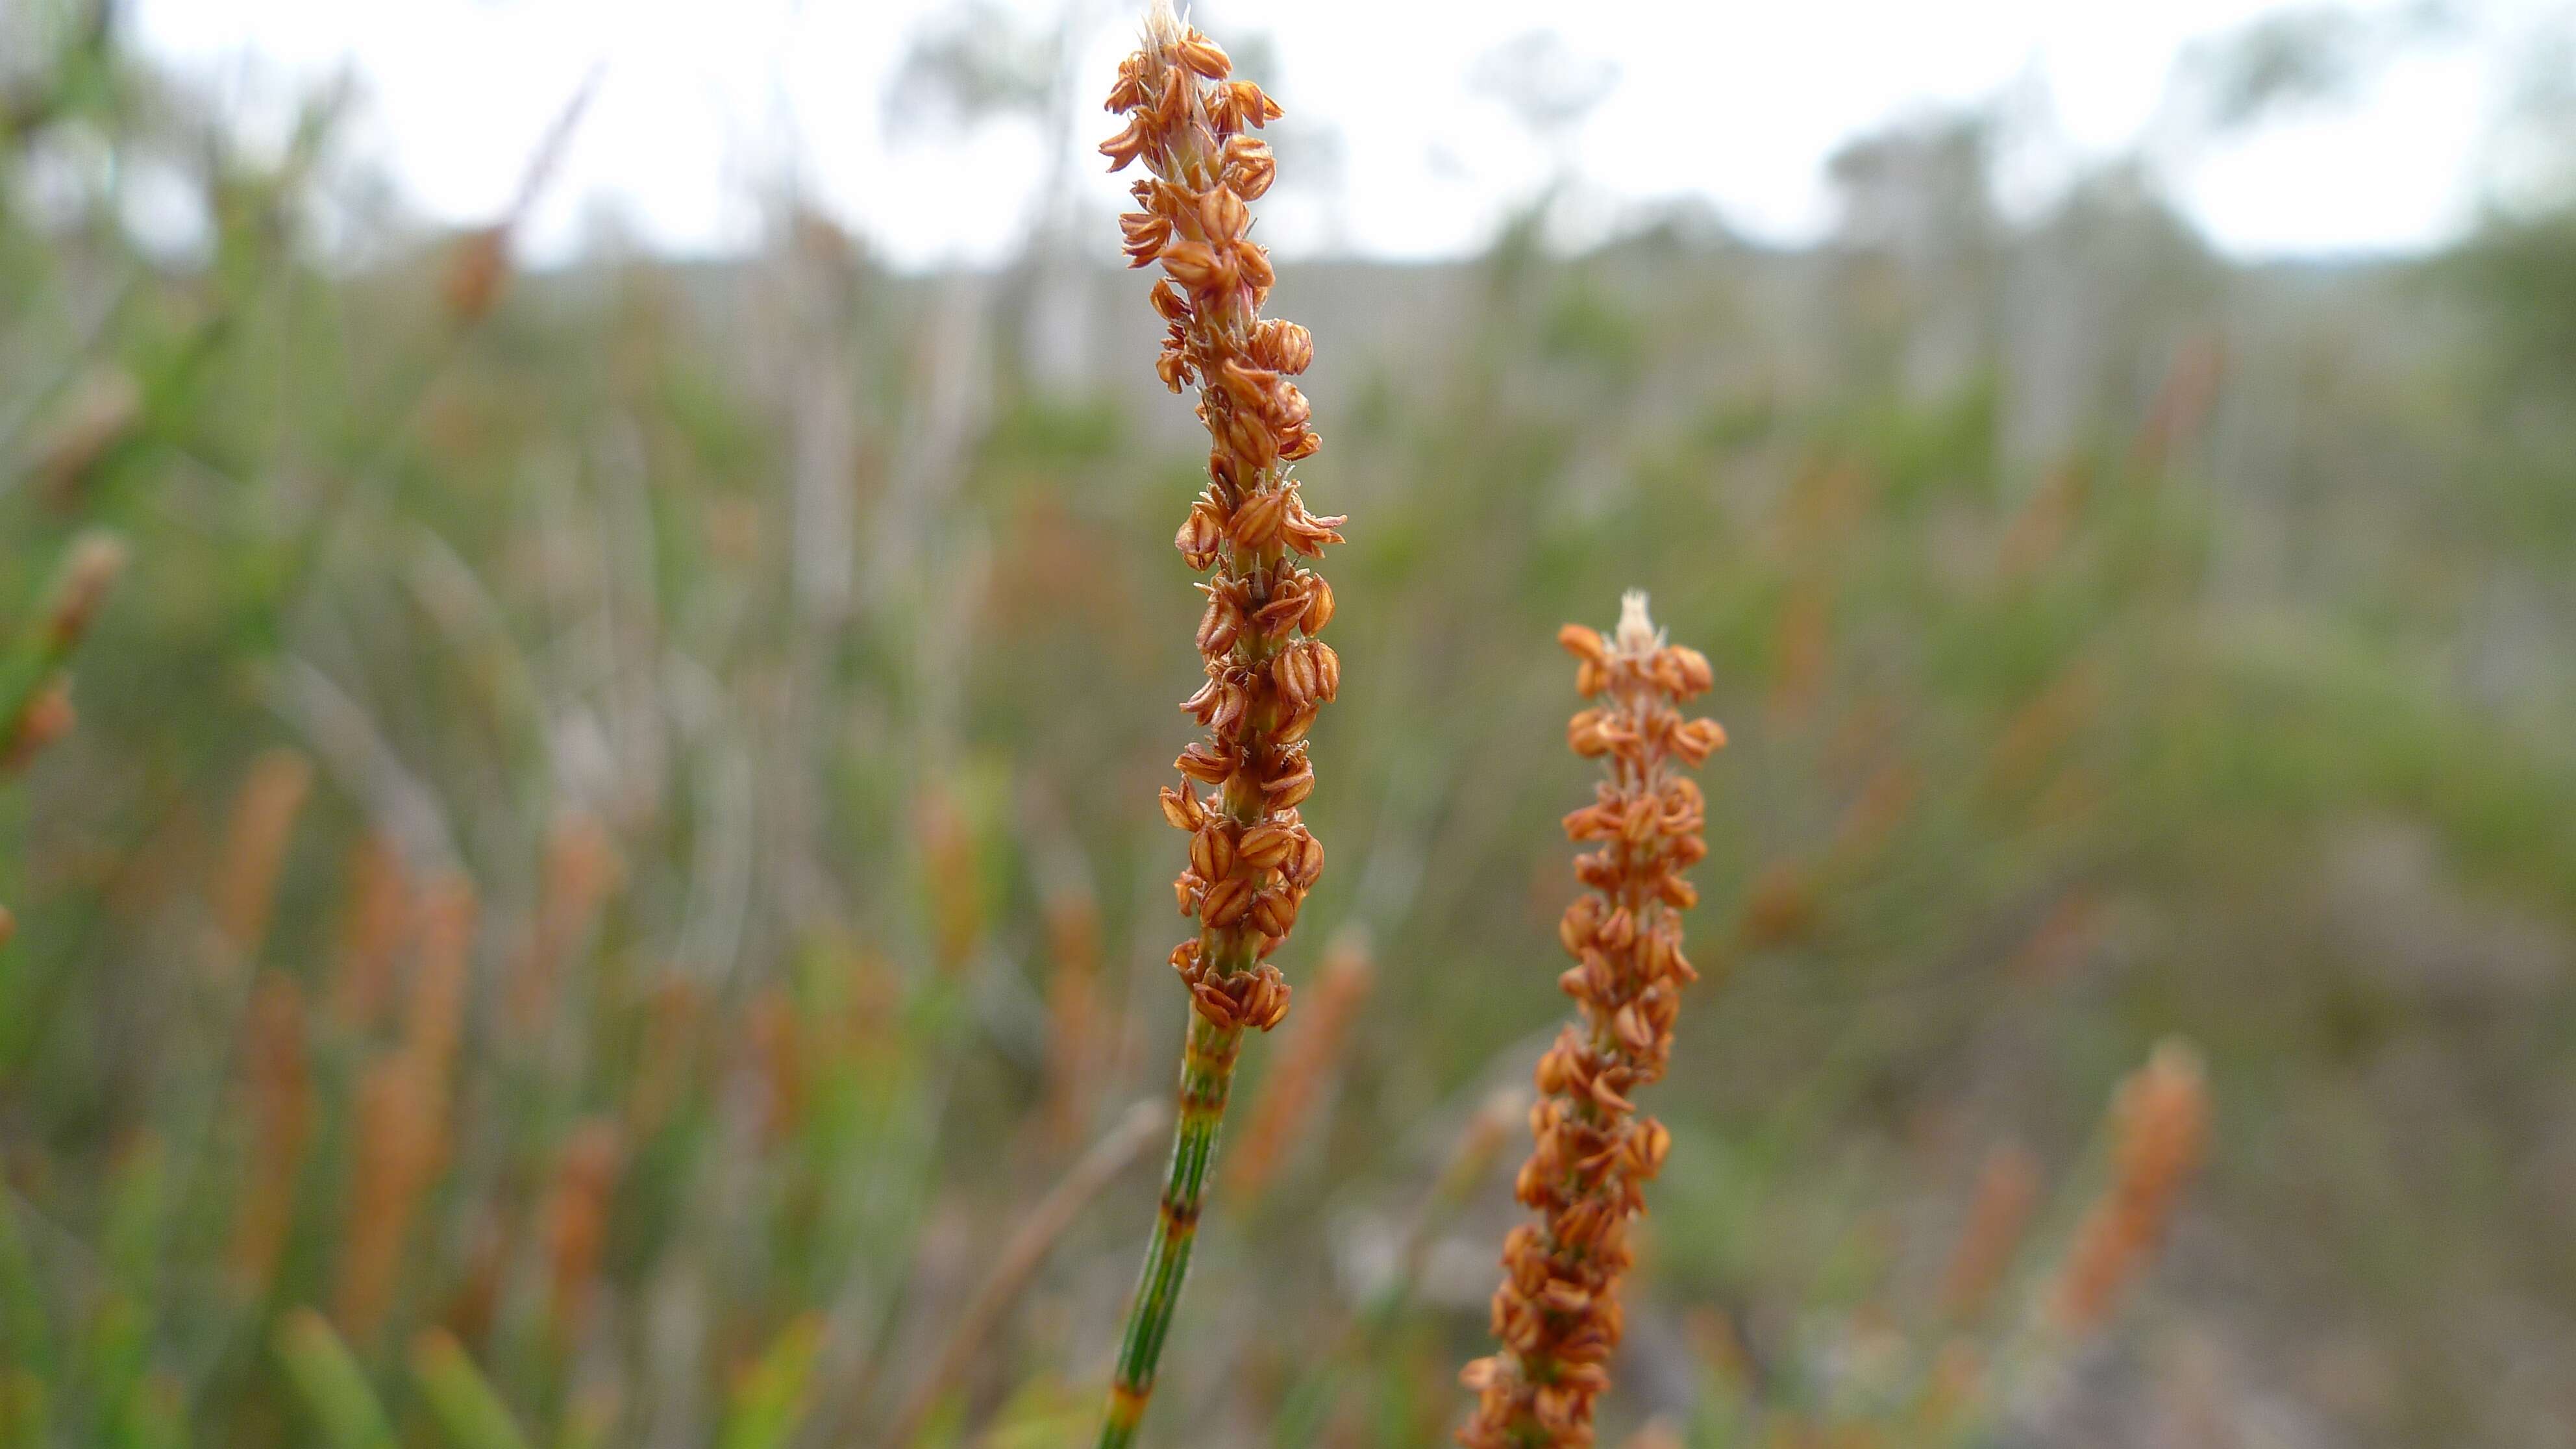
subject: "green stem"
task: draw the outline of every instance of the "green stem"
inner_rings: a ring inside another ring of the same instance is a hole
[[[1217,1026],[1193,1009],[1184,1052],[1173,1153],[1153,1235],[1124,1332],[1099,1449],[1124,1449],[1133,1442],[1141,1415],[1152,1392],[1157,1365],[1175,1313],[1194,1242],[1203,1191],[1212,1163],[1244,1028]]]

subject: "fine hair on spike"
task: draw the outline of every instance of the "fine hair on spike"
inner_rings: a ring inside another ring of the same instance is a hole
[[[1664,635],[1652,624],[1649,612],[1649,596],[1644,589],[1631,589],[1623,592],[1621,616],[1615,629],[1614,642],[1619,649],[1630,652],[1652,650],[1661,644]]]

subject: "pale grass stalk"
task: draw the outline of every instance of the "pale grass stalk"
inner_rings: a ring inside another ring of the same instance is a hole
[[[1517,1087],[1504,1087],[1488,1093],[1468,1118],[1411,1221],[1388,1280],[1368,1302],[1353,1307],[1329,1349],[1311,1364],[1302,1379],[1288,1391],[1274,1420],[1270,1439],[1273,1449],[1305,1449],[1330,1427],[1345,1382],[1397,1329],[1413,1301],[1434,1244],[1492,1170],[1529,1107],[1529,1093]]]
[[[1114,1127],[1087,1150],[1025,1215],[995,1256],[991,1267],[960,1313],[942,1349],[896,1413],[884,1442],[895,1449],[908,1449],[936,1407],[962,1377],[977,1355],[989,1351],[992,1334],[1025,1290],[1052,1249],[1096,1196],[1146,1152],[1169,1125],[1170,1111],[1160,1102],[1146,1101],[1132,1106]]]

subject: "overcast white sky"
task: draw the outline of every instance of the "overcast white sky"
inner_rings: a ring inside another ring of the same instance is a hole
[[[1806,0],[1799,4],[1624,0],[1227,0],[1200,4],[1198,18],[1221,36],[1268,35],[1291,119],[1339,135],[1331,184],[1277,207],[1266,232],[1277,246],[1424,257],[1477,247],[1509,206],[1546,180],[1549,156],[1468,82],[1478,56],[1533,28],[1554,27],[1574,54],[1616,62],[1621,83],[1574,137],[1591,211],[1603,217],[1677,197],[1702,197],[1733,227],[1779,242],[1813,238],[1831,219],[1822,162],[1845,139],[1924,108],[2006,95],[2060,140],[2022,158],[2025,185],[2042,190],[2076,160],[2122,148],[2155,116],[2175,56],[2190,42],[2284,7],[2245,0],[2068,3],[2064,0]],[[757,235],[760,189],[785,174],[898,262],[925,264],[999,256],[1025,228],[1046,158],[1036,127],[1001,121],[962,137],[889,137],[884,98],[909,40],[943,13],[935,0],[144,0],[133,8],[144,46],[252,118],[277,113],[280,96],[351,70],[369,99],[357,150],[386,169],[415,208],[437,221],[480,222],[506,205],[532,147],[595,64],[604,78],[531,229],[540,253],[569,251],[594,217],[613,209],[646,242],[680,251],[723,251]],[[2218,244],[2247,256],[2414,249],[2454,233],[2475,211],[2473,163],[2542,22],[2567,5],[2496,0],[2466,7],[2456,38],[2411,52],[2380,74],[2355,106],[2283,120],[2179,167],[2171,182]],[[1082,54],[1086,91],[1103,89],[1132,27],[1116,0],[1092,0]],[[1093,158],[1084,183],[1105,208],[1122,197]],[[1007,0],[1033,22],[1054,15],[1061,0]],[[1086,94],[1084,133],[1110,129]]]

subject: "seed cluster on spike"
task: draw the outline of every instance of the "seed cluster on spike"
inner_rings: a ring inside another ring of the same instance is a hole
[[[1461,1380],[1479,1396],[1476,1412],[1456,1437],[1469,1449],[1591,1445],[1594,1400],[1609,1384],[1607,1363],[1622,1334],[1616,1284],[1629,1263],[1627,1224],[1643,1210],[1642,1185],[1660,1170],[1670,1142],[1666,1128],[1634,1111],[1632,1093],[1664,1075],[1681,989],[1697,976],[1683,954],[1680,915],[1697,897],[1681,873],[1705,856],[1703,792],[1679,766],[1697,766],[1724,743],[1724,730],[1710,719],[1686,719],[1677,706],[1711,687],[1711,668],[1700,652],[1666,643],[1647,618],[1642,595],[1630,594],[1620,626],[1609,636],[1571,624],[1558,637],[1578,661],[1578,689],[1599,702],[1574,716],[1568,738],[1575,752],[1605,765],[1594,802],[1564,819],[1569,838],[1595,847],[1577,858],[1576,875],[1588,887],[1561,919],[1560,940],[1575,963],[1559,980],[1580,1010],[1536,1067],[1535,1148],[1516,1181],[1516,1195],[1543,1220],[1513,1228],[1503,1251],[1504,1281],[1492,1301],[1492,1329],[1503,1351],[1467,1365]]]
[[[1171,955],[1201,1014],[1220,1027],[1272,1027],[1286,1014],[1289,988],[1267,959],[1287,934],[1322,867],[1323,849],[1300,821],[1298,807],[1314,787],[1305,742],[1320,707],[1338,694],[1340,661],[1318,637],[1335,610],[1331,587],[1301,562],[1342,541],[1340,516],[1316,517],[1305,507],[1292,466],[1318,449],[1305,398],[1290,380],[1312,361],[1312,341],[1304,327],[1259,315],[1275,277],[1265,250],[1250,239],[1250,202],[1265,194],[1275,174],[1271,151],[1253,132],[1281,113],[1256,85],[1232,78],[1229,58],[1203,34],[1173,25],[1150,30],[1144,48],[1123,62],[1106,108],[1128,117],[1123,131],[1101,147],[1115,170],[1140,161],[1148,173],[1131,191],[1141,209],[1120,218],[1132,266],[1162,265],[1150,299],[1169,329],[1155,371],[1172,391],[1198,387],[1198,414],[1210,437],[1209,480],[1175,538],[1208,601],[1195,638],[1207,680],[1182,706],[1207,732],[1175,761],[1183,781],[1162,793],[1165,818],[1190,835],[1189,864],[1174,883],[1179,907],[1201,927]]]

